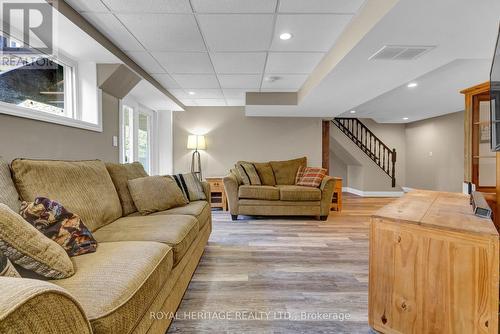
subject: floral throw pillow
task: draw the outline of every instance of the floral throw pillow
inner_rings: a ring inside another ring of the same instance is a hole
[[[20,215],[28,222],[46,236],[64,248],[68,255],[72,257],[96,251],[97,243],[89,230],[84,224],[79,216],[68,211],[62,205],[57,202],[44,197],[37,197],[34,202],[23,202],[20,211]]]

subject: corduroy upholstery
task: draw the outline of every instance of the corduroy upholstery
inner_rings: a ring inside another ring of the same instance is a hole
[[[80,302],[96,333],[129,333],[138,322],[166,281],[173,265],[173,252],[169,246],[161,243],[129,241],[125,242],[113,242],[100,244],[98,252],[74,258],[76,274],[70,278],[53,282],[67,291]]]
[[[233,170],[223,179],[224,186],[229,204],[229,210],[234,220],[239,215],[274,216],[318,216],[323,220],[328,217],[330,210],[334,186],[334,179],[327,175],[323,180],[319,188],[294,185],[297,172],[301,166],[305,166],[307,162],[307,158],[301,158],[287,161],[273,161],[269,163],[272,167],[276,180],[277,185],[273,186],[255,186],[241,185]]]
[[[169,210],[153,213],[152,216],[161,215],[186,215],[195,217],[198,221],[199,229],[200,231],[206,224],[206,223],[210,221],[211,215],[211,208],[209,203],[205,201],[194,201],[184,206],[170,209]]]
[[[238,190],[238,197],[241,199],[251,199],[274,200],[280,200],[280,191],[278,188],[271,186],[263,186],[245,185],[241,185]]]
[[[321,201],[321,190],[318,188],[307,187],[303,186],[287,185],[278,186],[280,194],[280,200],[285,201]]]
[[[211,233],[210,190],[208,183],[203,182],[202,187],[208,201],[195,201],[186,206],[148,216],[136,216],[137,212],[128,217],[121,218],[96,230],[93,234],[99,242],[97,252],[71,258],[75,273],[72,277],[51,281],[59,285],[23,278],[10,287],[12,294],[4,293],[4,280],[9,278],[0,277],[0,333],[108,333],[165,333],[172,319],[155,320],[150,316],[150,312],[175,312],[185,292]],[[38,284],[47,284],[51,288],[46,292],[38,294]],[[58,181],[63,179],[53,178],[54,188],[62,188]],[[55,171],[41,171],[41,174],[54,174]],[[13,304],[17,306],[8,309],[1,306]],[[42,168],[52,168],[52,164],[48,163]],[[93,172],[89,170],[82,170],[82,174]],[[36,282],[33,289],[28,282]],[[32,189],[36,191],[37,183]],[[96,168],[91,164],[90,169]]]
[[[184,215],[167,215],[155,216],[154,215],[142,217],[124,217],[96,231],[93,235],[98,242],[133,241],[152,241],[166,244],[173,248],[174,262],[174,266],[179,262],[193,241],[195,240],[199,230],[196,218]]]
[[[270,164],[272,167],[275,177],[277,185],[294,185],[296,177],[299,167],[307,167],[307,157],[300,158],[286,161],[271,161]]]
[[[17,334],[21,333],[26,334],[32,333],[57,334],[63,333],[72,334],[90,334],[92,331],[90,324],[80,304],[65,290],[51,283],[38,280],[6,277],[0,277],[0,333],[9,334]]]
[[[126,216],[137,211],[137,209],[133,201],[132,197],[128,188],[128,181],[134,179],[148,176],[141,163],[137,162],[127,164],[105,163],[106,167],[111,177],[114,184],[120,200],[122,206],[123,216]]]
[[[19,195],[12,180],[10,168],[7,162],[0,157],[0,202],[6,205],[14,211],[18,213],[20,208],[21,203],[19,199]]]
[[[68,277],[74,274],[74,269],[73,264],[64,249],[55,242],[45,236],[18,214],[14,212],[4,204],[0,204],[0,251],[14,263],[24,268],[32,271],[47,278],[63,278]]]
[[[0,277],[21,277],[15,268],[10,261],[11,260],[6,259],[6,264],[3,268],[0,273]]]
[[[122,209],[119,198],[114,185],[103,161],[49,161],[17,159],[12,162],[13,178],[22,199],[33,203],[36,197],[47,197],[62,204],[70,211],[80,216],[87,227],[92,231],[112,222],[122,216]]]
[[[181,190],[173,179],[161,176],[149,176],[147,177],[139,178],[128,181],[130,193],[139,212],[143,215],[165,210],[176,207],[186,205],[188,202]]]

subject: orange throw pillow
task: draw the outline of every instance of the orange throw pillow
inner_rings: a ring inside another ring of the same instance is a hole
[[[319,187],[324,177],[326,176],[327,170],[323,168],[315,167],[300,167],[297,173],[296,180],[296,185],[302,186],[315,187]]]

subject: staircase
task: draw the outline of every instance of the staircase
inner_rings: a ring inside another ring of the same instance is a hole
[[[336,118],[331,122],[354,143],[391,178],[392,187],[396,186],[395,170],[396,156],[396,149],[391,149],[385,144],[358,119],[356,118]]]

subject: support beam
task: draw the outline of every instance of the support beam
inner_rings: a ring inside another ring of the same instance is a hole
[[[322,167],[326,169],[327,169],[327,175],[329,175],[330,170],[329,166],[330,158],[329,160],[330,152],[330,121],[328,120],[323,120],[322,123]]]

